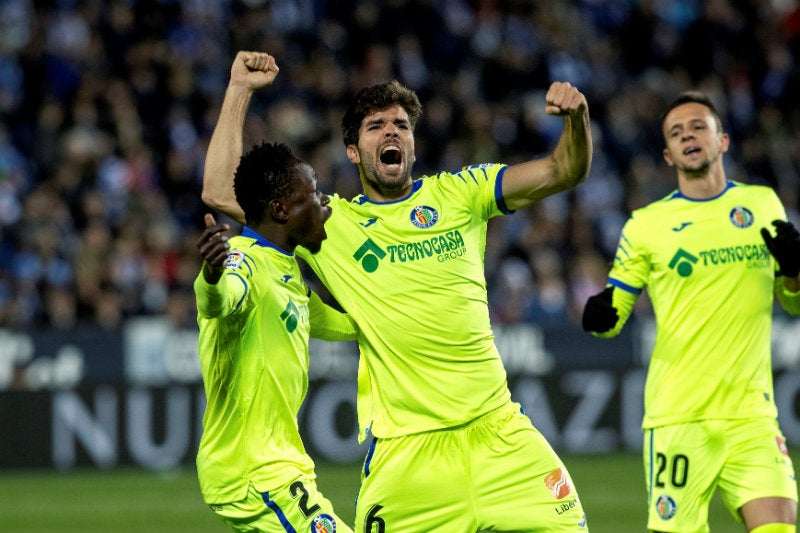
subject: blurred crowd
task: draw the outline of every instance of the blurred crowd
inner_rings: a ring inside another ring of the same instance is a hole
[[[133,315],[166,315],[179,326],[194,327],[194,302],[191,285],[200,265],[196,246],[205,210],[200,199],[204,158],[236,50],[261,50],[274,54],[281,70],[276,82],[256,95],[246,127],[246,145],[266,139],[284,141],[316,168],[323,191],[351,197],[360,191],[357,173],[346,158],[339,122],[349,98],[362,86],[395,78],[418,92],[425,110],[417,131],[416,176],[482,162],[517,163],[549,152],[561,131],[561,120],[544,114],[544,94],[551,81],[568,81],[582,90],[589,101],[596,150],[589,179],[573,192],[558,195],[513,215],[492,220],[485,255],[491,310],[496,324],[527,322],[544,326],[578,322],[585,299],[602,288],[621,228],[631,210],[663,196],[675,187],[674,172],[661,160],[660,109],[679,92],[693,87],[710,93],[733,140],[727,164],[729,178],[775,187],[795,224],[800,222],[800,4],[795,0],[385,0],[48,0],[1,0],[0,5],[0,298],[0,327],[69,327],[88,323],[114,328]]]

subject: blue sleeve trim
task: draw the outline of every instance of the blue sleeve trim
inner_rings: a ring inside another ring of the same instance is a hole
[[[613,278],[609,278],[608,281],[609,285],[619,288],[625,291],[636,295],[640,295],[643,289],[634,287],[627,284],[619,280]]]
[[[498,209],[502,212],[506,214],[511,214],[516,212],[507,208],[502,192],[502,182],[505,171],[508,167],[504,166],[498,173],[495,184],[495,198],[497,205]]]
[[[233,312],[238,312],[244,301],[249,291],[249,286],[246,280],[242,276],[232,271],[229,275],[237,277],[241,281],[244,286],[244,292],[242,297],[236,305]]]

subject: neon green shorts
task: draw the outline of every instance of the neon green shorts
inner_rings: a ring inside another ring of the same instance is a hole
[[[521,412],[518,404],[510,403],[464,426],[394,438],[374,439],[365,462],[356,511],[355,531],[362,533],[473,533],[480,530],[493,531],[587,533],[588,529],[580,500],[565,467],[545,439],[532,425],[530,419]]]
[[[302,478],[294,481],[288,485],[276,490],[261,494],[251,483],[246,499],[228,504],[211,504],[211,508],[219,517],[236,531],[243,533],[352,533],[352,529],[343,522],[333,511],[331,503],[318,492],[314,478]]]
[[[708,532],[708,508],[714,492],[719,488],[724,504],[737,521],[741,521],[738,511],[745,503],[762,497],[779,497],[797,500],[798,495],[796,477],[784,438],[775,420],[766,417],[736,420],[710,420],[664,426],[646,430],[643,451],[648,490],[648,529],[660,531]]]

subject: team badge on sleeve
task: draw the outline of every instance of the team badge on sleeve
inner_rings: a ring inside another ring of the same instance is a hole
[[[412,224],[419,228],[424,229],[430,228],[432,226],[437,222],[439,214],[434,208],[427,206],[415,206],[412,211],[410,217]]]
[[[228,256],[225,266],[226,269],[235,269],[239,268],[240,264],[241,264],[245,257],[243,253],[238,251],[232,251]]]

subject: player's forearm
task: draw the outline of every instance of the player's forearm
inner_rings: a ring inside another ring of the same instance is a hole
[[[196,278],[193,285],[194,289],[197,308],[199,315],[207,318],[211,318],[221,316],[224,311],[226,300],[224,294],[223,283],[208,283],[202,272]]]
[[[574,187],[586,179],[590,169],[593,153],[593,145],[588,110],[578,114],[569,115],[564,118],[564,126],[561,136],[553,154],[553,159],[555,163],[555,182],[562,190]]]
[[[800,274],[796,278],[791,278],[783,276],[779,276],[775,281],[775,294],[782,308],[790,314],[796,316],[800,315]]]
[[[243,211],[236,201],[233,185],[234,174],[243,151],[243,128],[252,94],[252,89],[231,84],[227,89],[218,120],[210,140],[204,167],[202,199],[207,206],[225,214],[243,224],[245,223]]]
[[[515,210],[528,206],[546,197],[573,187],[583,181],[588,174],[592,159],[593,147],[588,112],[584,111],[565,116],[562,134],[554,151],[550,156],[518,164],[508,167],[503,176],[503,196],[508,209]]]
[[[617,287],[612,293],[612,299],[611,304],[617,311],[618,319],[611,329],[605,332],[600,333],[596,332],[591,332],[595,337],[604,338],[610,338],[618,336],[633,312],[634,307],[638,299],[638,295]]]

